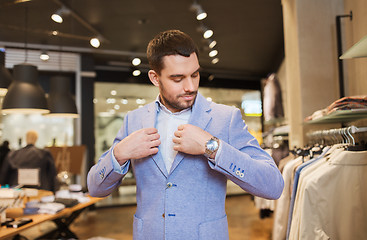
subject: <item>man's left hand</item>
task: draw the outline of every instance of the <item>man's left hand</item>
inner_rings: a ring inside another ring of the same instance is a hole
[[[213,136],[211,134],[196,126],[189,124],[183,124],[185,125],[180,125],[177,130],[174,134],[175,137],[173,138],[174,146],[174,150],[193,155],[197,155],[204,154],[205,152],[205,146],[206,142]]]

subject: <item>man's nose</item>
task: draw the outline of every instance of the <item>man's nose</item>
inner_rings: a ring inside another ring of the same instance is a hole
[[[190,76],[190,78],[188,78],[185,80],[184,87],[184,91],[187,92],[191,92],[195,91],[195,85],[193,80]]]

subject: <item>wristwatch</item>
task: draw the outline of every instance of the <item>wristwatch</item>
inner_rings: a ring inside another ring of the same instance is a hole
[[[208,158],[210,158],[214,152],[215,153],[218,150],[219,146],[219,139],[215,137],[213,137],[207,141],[205,145],[205,151],[204,156]]]

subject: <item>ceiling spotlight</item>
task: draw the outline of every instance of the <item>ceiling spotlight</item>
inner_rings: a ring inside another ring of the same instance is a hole
[[[214,59],[213,58],[211,62],[213,63],[211,64],[215,64],[219,62],[219,58],[215,58]]]
[[[203,9],[201,5],[195,2],[191,6],[191,10],[196,11],[196,19],[200,21],[206,18],[207,16],[207,14]]]
[[[61,23],[63,22],[63,18],[62,16],[68,15],[70,12],[69,8],[68,10],[64,5],[63,7],[59,9],[53,14],[52,13],[51,19],[57,23]]]
[[[207,39],[208,39],[213,35],[213,31],[211,30],[203,24],[201,23],[199,27],[198,26],[197,31],[202,33],[204,38]]]
[[[42,51],[40,55],[40,59],[43,61],[48,61],[50,57],[46,51]]]
[[[132,76],[138,76],[142,73],[141,72],[140,70],[134,70],[132,74],[134,75]]]
[[[58,31],[54,30],[56,31],[52,31],[52,35],[54,36],[58,35]]]
[[[217,43],[215,40],[209,40],[209,48],[211,48],[211,49],[215,47]]]
[[[213,50],[209,52],[209,56],[211,57],[215,57],[218,53],[218,51],[217,50]]]
[[[213,34],[213,31],[209,29],[208,29],[203,33],[203,37],[206,39],[210,38]]]
[[[132,64],[135,66],[136,66],[140,65],[141,61],[141,59],[139,58],[135,58],[132,60]]]
[[[90,44],[95,48],[98,48],[100,45],[100,40],[96,37],[95,37],[90,40]]]

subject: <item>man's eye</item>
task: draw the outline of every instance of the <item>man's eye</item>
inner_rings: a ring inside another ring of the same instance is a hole
[[[195,78],[199,76],[199,73],[196,73],[192,75],[192,78]]]
[[[182,80],[181,76],[180,78],[172,78],[172,80],[176,82],[180,82]]]

